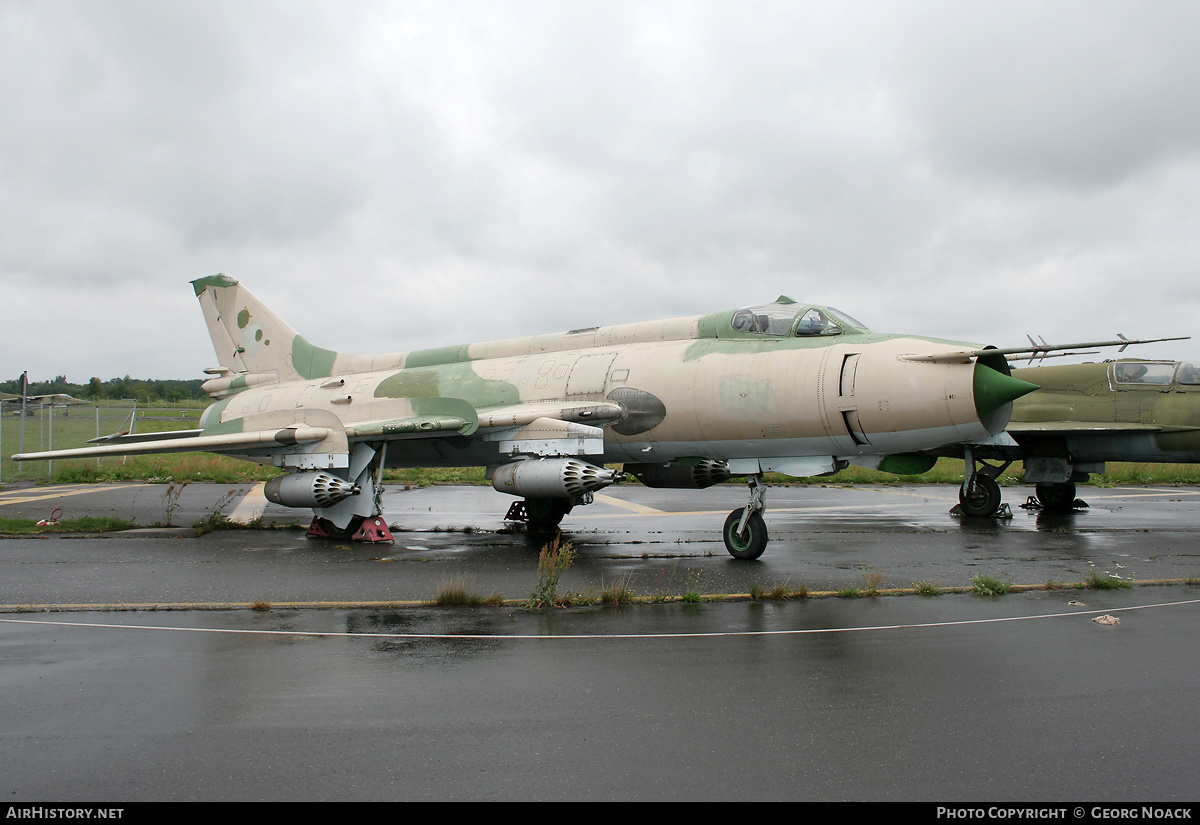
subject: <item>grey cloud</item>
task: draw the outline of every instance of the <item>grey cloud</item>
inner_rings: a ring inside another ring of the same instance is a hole
[[[349,351],[391,350],[713,310],[788,295],[835,304],[877,327],[1004,343],[1030,332],[1095,337],[1127,317],[1160,332],[1189,333],[1198,298],[1192,275],[1198,233],[1196,59],[1188,41],[1197,14],[1189,4],[859,3],[551,3],[505,3],[62,3],[13,2],[0,7],[0,105],[20,115],[1,125],[0,286],[18,307],[4,343],[36,337],[38,290],[57,296],[62,333],[52,358],[21,352],[47,372],[128,372],[167,377],[196,374],[211,358],[187,280],[222,270],[242,279],[314,342]],[[139,315],[149,334],[192,326],[202,345],[96,349],[73,337],[77,330],[124,317],[140,293],[170,321]]]

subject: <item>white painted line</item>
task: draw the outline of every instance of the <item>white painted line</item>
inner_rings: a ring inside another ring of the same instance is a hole
[[[1078,493],[1092,500],[1104,500],[1146,497],[1181,496],[1193,496],[1200,495],[1200,491],[1192,490],[1166,489],[1152,489],[1148,492],[1144,492],[1110,495],[1100,494],[1098,495],[1087,488],[1078,489]],[[1138,489],[1136,488],[1112,488],[1116,489]],[[1140,488],[1145,490],[1150,488]]]
[[[702,633],[612,634],[495,634],[375,633],[296,631],[206,628],[112,624],[19,619],[0,619],[0,623],[103,629],[142,630],[223,634],[307,637],[380,638],[388,639],[565,640],[657,639],[786,636],[952,627],[1086,616],[1198,604],[1200,599],[1135,606],[984,619],[890,625],[762,631],[733,631]]]

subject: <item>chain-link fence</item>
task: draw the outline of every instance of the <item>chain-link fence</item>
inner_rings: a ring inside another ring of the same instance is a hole
[[[144,433],[197,428],[200,414],[209,402],[200,400],[173,402],[139,402],[132,399],[68,404],[47,398],[43,401],[26,402],[23,415],[20,402],[4,402],[0,420],[0,445],[3,457],[0,461],[0,483],[27,480],[37,481],[51,479],[69,467],[88,467],[100,470],[125,464],[132,459],[115,457],[46,461],[13,462],[10,457],[14,454],[67,449],[89,446],[87,441],[115,433],[128,432]]]

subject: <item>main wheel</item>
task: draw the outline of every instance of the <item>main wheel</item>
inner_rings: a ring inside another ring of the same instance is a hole
[[[1071,510],[1076,497],[1076,486],[1072,481],[1063,483],[1037,483],[1036,488],[1036,497],[1046,512],[1067,512]]]
[[[527,525],[530,529],[549,530],[556,528],[572,507],[568,499],[562,498],[525,498]]]
[[[960,489],[959,499],[963,514],[970,516],[991,516],[998,511],[1002,502],[1002,495],[999,485],[995,480],[988,476],[977,474],[974,478],[972,488],[965,492]]]
[[[759,558],[764,551],[768,540],[767,530],[761,514],[757,512],[751,514],[747,520],[745,531],[739,537],[737,530],[745,508],[738,508],[730,513],[725,522],[723,530],[723,538],[728,551],[733,558],[741,560],[751,560]]]

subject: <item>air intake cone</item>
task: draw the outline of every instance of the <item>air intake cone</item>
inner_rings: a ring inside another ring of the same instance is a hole
[[[976,410],[981,420],[1010,402],[1037,389],[1037,385],[1006,375],[977,361],[973,378],[973,392]]]

